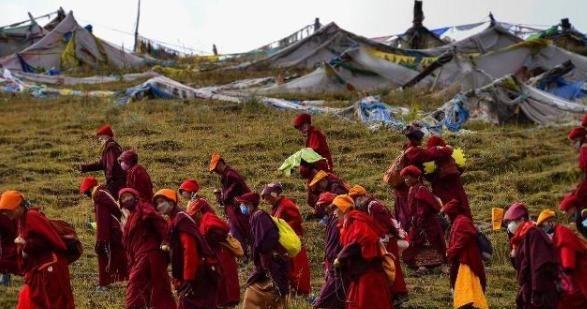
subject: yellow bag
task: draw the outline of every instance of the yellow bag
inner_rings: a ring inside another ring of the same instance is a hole
[[[500,230],[502,226],[503,219],[504,213],[504,209],[502,208],[493,208],[491,209],[492,219],[492,229],[495,231]]]
[[[244,256],[244,251],[241,244],[235,237],[230,234],[227,235],[226,241],[221,243],[221,244],[234,254],[236,257],[240,257]]]
[[[382,255],[382,266],[390,284],[390,285],[394,285],[396,274],[396,269],[394,260],[395,258],[393,254],[389,253],[385,247],[382,243],[379,244],[380,248],[380,251]]]
[[[282,219],[272,216],[271,217],[278,229],[279,235],[279,242],[281,245],[287,252],[290,258],[297,256],[301,250],[301,240],[295,232],[287,222]]]

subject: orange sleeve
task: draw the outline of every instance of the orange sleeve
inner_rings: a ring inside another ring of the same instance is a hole
[[[199,257],[196,244],[195,239],[186,233],[180,233],[180,239],[183,250],[183,281],[196,280],[196,275],[199,265]]]

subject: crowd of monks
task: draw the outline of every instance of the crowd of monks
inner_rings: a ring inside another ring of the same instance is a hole
[[[211,155],[208,171],[219,176],[219,188],[214,191],[215,207],[199,194],[198,180],[188,178],[176,188],[154,189],[147,169],[139,163],[139,155],[133,150],[124,150],[115,140],[112,128],[108,125],[98,128],[96,136],[102,145],[102,154],[97,162],[79,165],[80,172],[104,171],[104,184],[89,175],[81,180],[79,191],[93,201],[96,226],[95,251],[98,263],[97,291],[107,291],[113,283],[126,281],[125,308],[231,308],[240,305],[244,308],[287,308],[289,297],[300,296],[311,301],[314,308],[400,308],[408,296],[402,264],[418,276],[424,276],[436,269],[448,275],[454,308],[489,308],[485,295],[487,283],[479,229],[474,223],[466,192],[461,181],[461,169],[452,156],[454,149],[438,136],[425,137],[424,129],[412,124],[405,129],[406,143],[396,165],[401,182],[393,184],[395,203],[393,210],[360,185],[350,185],[336,175],[331,154],[324,134],[313,125],[310,114],[299,114],[292,123],[306,138],[306,146],[324,158],[314,163],[300,161],[299,175],[307,181],[307,205],[312,209],[306,220],[319,220],[324,229],[323,286],[312,294],[310,264],[303,237],[321,237],[305,234],[299,205],[288,196],[280,182],[269,183],[257,192],[248,186],[244,177],[217,152]],[[558,221],[554,211],[546,209],[533,221],[526,205],[517,201],[506,209],[503,220],[510,242],[511,258],[519,286],[516,302],[518,308],[587,308],[587,248],[583,238]],[[20,192],[8,190],[0,196],[0,272],[24,276],[24,284],[19,292],[17,308],[75,308],[70,282],[69,264],[73,261],[66,252],[72,252],[71,234],[66,235]],[[558,208],[570,217],[580,234],[585,238],[587,211],[587,115],[581,126],[572,130],[568,136],[579,152],[579,166],[584,174],[578,187],[565,197]],[[301,252],[291,257],[280,243],[280,233],[274,218],[283,219],[302,241]],[[239,281],[238,267],[248,263],[254,264],[245,284]],[[434,161],[435,170],[427,173],[423,165]]]

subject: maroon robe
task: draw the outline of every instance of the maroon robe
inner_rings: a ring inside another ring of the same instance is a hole
[[[223,245],[226,241],[229,231],[229,226],[225,221],[210,211],[205,212],[202,210],[203,214],[198,223],[198,227],[200,234],[204,236],[210,247],[218,257],[219,263],[220,280],[219,284],[218,301],[218,306],[228,307],[237,305],[240,300],[240,289],[238,273],[238,266],[235,255],[227,248]]]
[[[247,287],[258,282],[264,282],[270,278],[273,282],[277,292],[282,298],[289,294],[289,260],[285,254],[284,250],[279,243],[279,233],[277,227],[268,213],[257,208],[250,217],[250,222],[252,237],[252,253],[254,264],[254,269],[247,281]]]
[[[328,164],[326,171],[330,172],[333,171],[333,163],[331,154],[325,135],[319,130],[312,126],[311,125],[307,132],[306,143],[306,147],[311,148],[317,153],[326,159]]]
[[[311,289],[310,282],[310,266],[306,247],[302,244],[301,250],[298,255],[291,259],[289,276],[291,289],[298,294],[305,295],[309,295]],[[303,239],[303,235],[302,218],[298,206],[291,200],[285,197],[281,197],[271,210],[271,215],[275,217],[280,218],[287,222],[301,239]]]
[[[346,308],[392,308],[392,302],[390,290],[390,284],[383,270],[379,240],[383,236],[384,232],[380,230],[371,217],[362,211],[352,210],[345,216],[343,225],[341,229],[341,241],[343,248],[338,257],[342,267],[344,274],[349,276],[350,282],[347,292]]]
[[[554,228],[553,242],[560,268],[559,276],[563,290],[558,306],[559,309],[572,308],[587,308],[587,244],[582,240],[570,229],[562,225],[558,224]]]
[[[447,257],[450,264],[450,283],[452,288],[454,288],[460,264],[468,265],[471,270],[480,280],[483,289],[485,290],[486,286],[486,277],[479,246],[477,243],[477,230],[473,223],[472,219],[466,215],[466,211],[460,203],[454,202],[445,206],[444,211],[449,217],[452,223],[447,250]]]
[[[156,309],[177,308],[171,289],[170,279],[167,270],[167,262],[165,254],[160,249],[162,242],[168,238],[168,225],[164,218],[158,214],[151,204],[139,201],[135,209],[131,210],[124,227],[124,245],[127,251],[129,270],[129,278],[126,290],[126,308],[152,308]]]
[[[93,163],[79,165],[82,173],[103,170],[106,181],[106,186],[108,190],[113,196],[117,196],[120,189],[124,188],[126,181],[126,174],[122,169],[118,161],[118,159],[122,152],[122,148],[117,142],[112,139],[110,139],[104,144],[100,160]]]
[[[251,242],[251,233],[249,223],[249,216],[242,214],[239,208],[239,204],[235,200],[235,198],[251,191],[247,185],[243,177],[235,170],[227,166],[221,176],[222,191],[221,192],[221,201],[224,206],[225,213],[229,223],[231,234],[240,241],[246,254],[248,254],[248,248]]]
[[[319,217],[323,217],[325,213],[325,209],[321,207],[317,207],[316,204],[319,198],[320,194],[328,192],[339,195],[348,193],[348,189],[344,182],[337,176],[333,173],[328,173],[326,179],[328,183],[325,190],[321,190],[316,187],[310,188],[309,183],[313,180],[309,178],[307,185],[308,189],[308,193],[307,202],[310,207],[314,209],[315,214]]]
[[[556,308],[558,300],[557,283],[557,273],[558,265],[554,248],[552,242],[546,233],[537,227],[531,222],[526,222],[519,226],[515,234],[511,240],[515,255],[513,259],[514,268],[516,269],[519,288],[516,300],[518,308],[528,309],[541,308]]]
[[[17,308],[47,309],[71,309],[75,308],[74,300],[71,287],[68,262],[60,253],[66,250],[66,245],[46,217],[35,209],[26,210],[18,220],[18,234],[25,240],[26,244],[17,246],[19,263],[24,273],[24,284],[19,294]],[[27,257],[22,257],[25,252]]]
[[[172,275],[175,280],[178,291],[178,308],[193,309],[201,309],[216,308],[218,301],[219,282],[218,263],[218,259],[202,235],[201,235],[195,222],[188,214],[181,210],[176,206],[170,215],[171,236],[170,240]]]
[[[337,271],[333,266],[334,261],[342,249],[342,246],[340,242],[339,221],[333,214],[326,217],[325,245],[324,268],[326,277],[325,278],[325,282],[312,308],[325,308],[340,309],[345,308],[345,303],[346,297],[345,292],[348,287],[348,282],[347,278],[341,275],[340,271]]]
[[[151,202],[153,198],[153,187],[150,176],[144,167],[139,164],[136,164],[129,168],[126,174],[126,187],[135,189],[140,195],[140,199],[144,201]]]
[[[17,235],[17,222],[8,218],[7,216],[0,215],[0,273],[7,274],[19,274],[20,272],[18,268],[17,257],[17,249],[16,244],[13,242]]]
[[[126,255],[122,241],[122,231],[120,221],[122,214],[116,201],[104,186],[98,186],[92,194],[97,228],[96,235],[96,244],[95,248],[98,259],[99,273],[99,286],[106,286],[117,281],[122,281],[126,280],[128,276]]]
[[[446,244],[443,231],[438,214],[440,209],[440,204],[424,184],[420,183],[410,188],[408,199],[408,204],[412,213],[412,222],[408,235],[410,243],[410,247],[405,250],[403,254],[403,258],[406,264],[411,267],[415,267],[416,257],[420,254],[427,248],[431,248],[436,251],[438,259],[431,257],[431,264],[425,266],[433,266],[438,264],[435,260],[443,260],[446,255]]]
[[[587,143],[583,143],[580,148],[578,161],[580,170],[582,171],[581,179],[575,191],[575,194],[578,200],[575,218],[575,221],[577,229],[583,236],[583,237],[587,238],[587,229],[583,227],[581,223],[584,218],[580,215],[581,211],[587,207]]]

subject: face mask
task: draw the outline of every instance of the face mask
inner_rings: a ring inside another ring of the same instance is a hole
[[[91,198],[92,196],[92,192],[91,191],[87,191],[83,193],[85,194],[84,195]]]
[[[507,230],[512,234],[515,234],[519,226],[519,223],[515,221],[510,221],[507,226]]]
[[[127,171],[130,167],[127,162],[122,161],[121,163],[120,161],[120,165],[123,171]]]
[[[249,215],[249,211],[248,207],[244,204],[240,204],[239,206],[240,210],[243,215]]]
[[[548,234],[552,234],[554,231],[554,226],[550,225],[544,225],[542,228],[544,232]]]
[[[574,144],[574,146],[577,150],[580,149],[581,145],[581,142],[580,141],[576,141]]]
[[[171,207],[171,204],[167,201],[163,201],[165,202],[162,202],[157,205],[157,209],[160,213],[165,214],[168,212]]]

